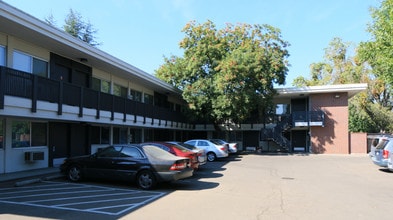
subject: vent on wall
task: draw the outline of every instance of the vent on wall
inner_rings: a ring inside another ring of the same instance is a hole
[[[25,152],[24,159],[25,157],[25,161],[30,162],[36,161],[39,160],[44,160],[44,152]]]

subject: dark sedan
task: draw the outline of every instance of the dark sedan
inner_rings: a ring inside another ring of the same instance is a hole
[[[66,159],[60,168],[61,172],[65,173],[70,180],[76,182],[86,178],[97,178],[114,179],[135,181],[139,187],[146,190],[154,188],[157,183],[174,181],[192,176],[193,170],[190,165],[190,161],[188,158],[178,157],[159,148],[149,145],[142,146],[136,145],[113,145],[105,148],[91,155],[74,157]]]

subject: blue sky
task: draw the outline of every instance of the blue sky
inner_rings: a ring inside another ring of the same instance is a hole
[[[98,0],[69,0],[65,1],[49,0],[2,0],[5,2],[39,19],[43,20],[50,15],[54,16],[57,26],[62,26],[70,8],[82,15],[83,20],[88,21],[97,29],[96,40],[103,43],[98,48],[146,72],[151,74],[163,64],[164,56],[176,55],[181,56],[183,51],[179,49],[178,43],[185,36],[181,31],[187,22],[194,20],[200,23],[210,20],[214,22],[218,28],[224,27],[226,23],[268,24],[280,29],[282,34],[282,38],[290,43],[289,51],[290,55],[289,60],[290,64],[286,87],[291,86],[293,79],[299,75],[309,77],[309,67],[311,63],[323,61],[324,50],[334,37],[340,37],[345,42],[352,42],[355,46],[360,42],[370,40],[370,36],[366,29],[371,20],[369,8],[380,6],[380,0]]]

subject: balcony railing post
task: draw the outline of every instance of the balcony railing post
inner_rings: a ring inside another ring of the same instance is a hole
[[[5,84],[6,78],[6,68],[2,66],[0,66],[0,109],[4,109],[4,100],[5,92],[5,88],[6,82]]]
[[[59,90],[58,105],[58,115],[62,115],[62,111],[63,99],[63,81],[59,81]]]
[[[77,116],[82,117],[83,117],[83,113],[84,99],[84,90],[82,86],[80,88],[80,96],[79,111],[79,115]]]
[[[97,92],[97,104],[96,115],[96,119],[100,119],[100,114],[101,104],[101,100],[100,102],[101,98],[101,92],[99,92],[101,91]]]
[[[37,75],[33,75],[32,82],[32,106],[31,111],[33,112],[37,112],[37,101],[38,85],[38,79]]]

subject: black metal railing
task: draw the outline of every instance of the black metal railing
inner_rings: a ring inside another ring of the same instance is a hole
[[[295,127],[298,124],[306,125],[307,126],[316,124],[320,126],[324,126],[324,121],[325,115],[323,111],[319,110],[317,111],[297,111],[292,113],[292,123]]]
[[[80,107],[79,117],[83,117],[83,108],[97,109],[97,118],[100,118],[100,110],[111,112],[113,117],[114,113],[124,113],[124,120],[135,120],[136,116],[141,116],[145,118],[151,118],[155,120],[166,120],[184,123],[188,122],[184,116],[179,112],[169,109],[135,101],[125,98],[105,93],[88,88],[61,81],[54,80],[9,68],[0,66],[0,109],[4,109],[4,96],[6,95],[27,98],[32,100],[32,112],[36,112],[36,105],[37,101],[45,101],[54,103],[58,103],[58,114],[62,114],[62,104]],[[135,116],[129,119],[125,118],[127,114]]]

